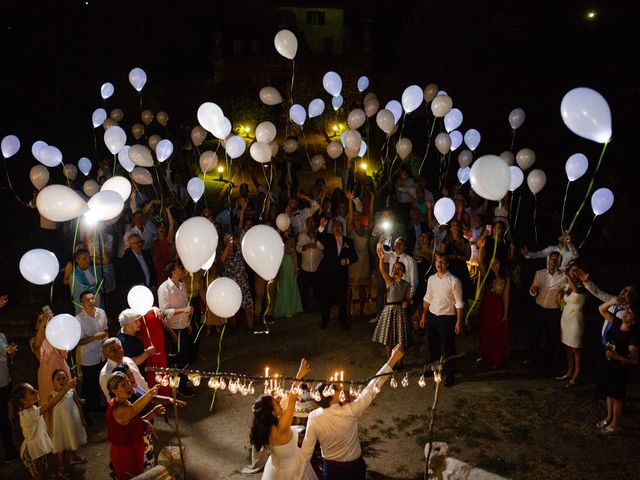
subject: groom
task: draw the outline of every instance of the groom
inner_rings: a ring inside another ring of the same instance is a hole
[[[352,402],[341,403],[339,399],[340,385],[334,384],[335,394],[330,397],[322,397],[318,408],[310,413],[308,418],[305,437],[301,449],[300,464],[294,478],[300,480],[313,453],[316,442],[320,442],[323,460],[323,479],[328,480],[365,480],[366,466],[362,457],[361,448],[358,438],[358,421],[377,394],[376,387],[381,387],[388,378],[388,374],[371,380],[358,397]],[[387,374],[392,372],[394,367],[402,358],[404,354],[400,344],[393,349],[391,356],[377,374]],[[325,385],[320,385],[319,391],[323,391]]]

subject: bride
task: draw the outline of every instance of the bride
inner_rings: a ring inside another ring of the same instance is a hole
[[[271,455],[266,463],[262,480],[289,480],[293,478],[299,463],[300,451],[298,444],[298,433],[291,427],[297,396],[296,391],[301,379],[310,371],[308,362],[302,358],[295,382],[288,396],[285,400],[284,411],[277,399],[269,395],[262,395],[253,406],[254,415],[250,435],[250,441],[257,451],[266,448]],[[317,480],[317,476],[308,463],[303,476],[303,480]]]

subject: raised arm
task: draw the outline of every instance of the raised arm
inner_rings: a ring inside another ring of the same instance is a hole
[[[175,221],[171,211],[173,207],[166,207],[165,210],[167,217],[168,222],[167,239],[171,245],[174,243],[175,235]]]
[[[303,358],[300,363],[300,365],[294,381],[288,396],[288,402],[287,406],[279,420],[276,429],[279,435],[286,434],[290,429],[295,411],[295,406],[298,395],[298,389],[301,379],[310,371],[310,367],[307,361]]]
[[[612,323],[615,317],[612,313],[607,310],[618,303],[617,298],[614,297],[608,301],[601,304],[598,308],[599,312],[606,321]]]
[[[70,389],[75,387],[77,383],[77,379],[72,379],[66,383],[63,389],[59,392],[49,398],[46,403],[43,404],[40,408],[40,414],[43,415],[53,408],[66,394]]]
[[[379,259],[379,270],[385,282],[386,288],[390,288],[391,278],[386,270],[384,261],[385,259],[385,253],[383,250],[379,249],[378,248],[377,252]]]
[[[122,406],[113,410],[114,417],[119,424],[123,425],[127,425],[131,419],[132,419],[142,411],[156,394],[160,386],[158,383],[152,388],[150,389],[130,406]]]

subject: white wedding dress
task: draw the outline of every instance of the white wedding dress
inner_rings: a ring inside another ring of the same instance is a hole
[[[561,321],[561,340],[563,344],[573,348],[581,348],[583,343],[584,326],[583,309],[586,299],[586,295],[580,293],[572,292],[568,295],[564,295],[564,299],[566,303],[562,312]]]
[[[300,449],[298,446],[298,433],[292,428],[290,441],[284,445],[274,446],[268,446],[267,448],[271,454],[265,466],[264,471],[262,476],[262,480],[289,480],[293,479],[300,460]],[[303,480],[318,480],[318,479],[310,464],[307,464],[304,471]]]

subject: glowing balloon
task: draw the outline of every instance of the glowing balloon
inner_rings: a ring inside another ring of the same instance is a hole
[[[125,145],[126,141],[126,133],[120,126],[114,126],[105,131],[104,136],[104,142],[110,152],[114,155]]]
[[[219,277],[212,282],[207,289],[206,296],[207,305],[212,312],[219,317],[224,318],[229,318],[234,316],[238,311],[242,302],[242,292],[239,286],[233,279],[226,277]]]
[[[92,167],[92,163],[91,162],[88,158],[84,157],[83,157],[79,159],[78,163],[78,167],[82,174],[86,176],[90,173]]]
[[[361,109],[354,109],[349,113],[347,122],[350,129],[355,130],[359,128],[363,125],[367,118],[365,112]]]
[[[462,167],[458,169],[457,174],[458,179],[460,183],[461,184],[465,184],[470,178],[470,167]]]
[[[205,102],[198,108],[197,115],[198,123],[206,130],[212,133],[216,129],[216,125],[224,118],[223,110],[216,104],[212,102]],[[192,138],[193,140],[193,133]]]
[[[64,222],[78,217],[84,213],[88,208],[86,202],[73,190],[67,186],[55,184],[47,186],[41,190],[36,199],[36,205],[39,212],[43,217],[55,222]]]
[[[278,90],[273,87],[263,87],[259,93],[259,97],[262,102],[267,105],[271,106],[279,104],[283,101],[282,97]]]
[[[386,109],[383,109],[377,112],[376,118],[376,122],[379,127],[382,131],[388,135],[392,132],[393,128],[395,125],[395,121],[394,114],[390,111]]]
[[[44,147],[48,146],[47,143],[39,140],[33,143],[31,149],[33,155],[39,162],[39,156],[41,151]]]
[[[570,156],[566,162],[565,166],[565,170],[569,181],[574,181],[582,177],[586,172],[588,168],[588,160],[585,154],[577,153]]]
[[[236,135],[233,135],[226,141],[225,145],[225,149],[230,158],[234,159],[239,157],[245,152],[246,148],[246,144],[245,140],[241,137]]]
[[[288,59],[293,60],[296,54],[298,46],[298,42],[296,37],[290,30],[283,29],[278,32],[275,36],[274,41],[275,47],[278,53]]]
[[[250,267],[261,277],[267,281],[273,280],[276,276],[280,267],[284,253],[284,245],[280,236],[273,228],[265,225],[256,225],[247,231],[242,241],[242,253],[245,260]]]
[[[515,162],[515,157],[512,152],[508,151],[504,151],[500,154],[500,158],[502,158],[508,166],[513,166]]]
[[[454,130],[449,133],[449,136],[451,140],[451,148],[450,146],[451,151],[454,151],[462,145],[463,141],[463,136],[458,130]]]
[[[340,142],[336,141],[331,141],[327,147],[327,153],[331,158],[335,160],[336,159],[342,154],[343,150],[343,148]]]
[[[323,87],[328,93],[334,97],[339,96],[341,92],[342,86],[342,80],[339,74],[333,71],[329,71],[324,75],[323,80]]]
[[[522,170],[526,170],[532,166],[535,162],[536,156],[534,151],[528,148],[523,148],[517,152],[516,157],[516,161],[518,165]]]
[[[156,156],[159,162],[163,162],[171,156],[173,152],[173,145],[171,141],[167,139],[162,139],[164,140],[159,141],[155,148]]]
[[[94,128],[96,128],[100,126],[104,123],[107,118],[107,114],[105,110],[101,108],[97,108],[92,114],[92,123]]]
[[[119,164],[129,173],[134,169],[136,165],[131,160],[129,156],[129,151],[131,147],[125,144],[117,154]]]
[[[1,144],[1,148],[2,154],[5,158],[9,158],[14,155],[19,151],[20,146],[20,142],[17,136],[13,135],[7,135],[2,139]]]
[[[469,150],[465,150],[467,149],[461,151],[458,155],[458,161],[459,165],[461,168],[465,167],[470,166],[473,160],[473,153]]]
[[[605,143],[609,141],[612,134],[611,115],[608,103],[601,94],[594,90],[589,88],[580,87],[573,89],[566,94],[562,100],[560,109],[562,118],[566,126],[575,134],[599,143]]]
[[[591,200],[591,204],[593,213],[597,216],[602,214],[609,210],[612,206],[614,202],[614,196],[611,190],[607,188],[598,188],[592,195]]]
[[[298,104],[295,104],[290,107],[289,113],[290,119],[295,123],[301,126],[304,125],[306,118],[306,113],[305,108]]]
[[[402,107],[406,113],[410,113],[414,111],[419,107],[422,102],[424,98],[423,91],[419,86],[415,85],[411,85],[405,89],[402,95],[401,99]]]
[[[403,113],[403,108],[399,101],[393,100],[391,100],[386,104],[385,109],[389,111],[393,114],[394,118],[394,124],[398,122],[401,118]]]
[[[48,182],[50,177],[48,169],[42,165],[36,165],[31,168],[30,173],[30,179],[32,183],[37,190],[41,190]]]
[[[126,178],[121,176],[113,176],[104,182],[100,190],[103,191],[113,191],[119,194],[123,202],[128,200],[131,194],[132,188],[130,181]]]
[[[464,137],[464,142],[471,151],[475,151],[479,144],[481,139],[480,133],[475,129],[470,129],[465,132]]]
[[[46,146],[39,149],[39,154],[37,159],[43,164],[48,167],[54,167],[58,165],[62,162],[62,154],[59,149],[53,146]]]
[[[139,92],[143,89],[145,85],[147,80],[147,76],[144,70],[140,68],[136,67],[129,72],[129,81],[135,90]]]
[[[89,179],[84,182],[82,188],[83,192],[89,197],[93,197],[94,195],[100,191],[100,187],[98,183],[94,180],[93,179]]]
[[[514,130],[520,127],[524,122],[526,118],[525,111],[521,108],[514,108],[510,113],[508,119],[510,126]]]
[[[542,190],[546,183],[546,174],[540,169],[534,169],[528,174],[527,179],[527,184],[530,190],[534,195],[538,193]]]
[[[203,173],[207,173],[214,170],[216,167],[218,162],[218,158],[216,153],[209,150],[202,153],[199,159],[200,168]]]
[[[105,100],[109,98],[113,95],[114,91],[114,86],[110,82],[106,82],[101,86],[100,91],[101,97]]]
[[[455,214],[455,205],[453,200],[447,197],[443,197],[436,201],[433,208],[435,217],[439,224],[442,225],[446,224],[452,219]]]
[[[471,186],[476,193],[481,197],[490,200],[498,201],[504,197],[508,190],[511,176],[509,168],[501,158],[495,155],[486,155],[477,159],[473,164],[471,168],[470,177]]]
[[[509,166],[510,176],[510,180],[509,191],[513,192],[522,185],[524,179],[524,175],[522,170],[518,166],[512,165],[514,166]]]
[[[145,167],[150,167],[154,165],[153,158],[151,153],[149,149],[143,145],[137,144],[130,147],[128,151],[128,157],[132,163],[138,166]]]
[[[405,137],[398,140],[396,144],[396,151],[401,160],[405,160],[412,150],[412,143],[410,139]]]
[[[81,333],[81,327],[79,322],[74,316],[64,313],[54,316],[47,324],[45,330],[45,335],[49,343],[55,348],[66,351],[71,351],[76,347],[80,339]]]
[[[452,108],[444,117],[444,122],[445,128],[448,133],[452,131],[457,129],[462,123],[463,119],[463,115],[461,111],[456,108]]]
[[[118,192],[107,190],[101,190],[101,191],[92,196],[88,202],[88,206],[94,218],[101,221],[114,219],[121,213],[124,207],[124,201]]]
[[[211,221],[204,217],[198,216],[187,220],[181,225],[176,233],[175,240],[175,244],[178,255],[187,271],[194,273],[201,269],[202,265],[213,255],[217,248],[218,240],[218,235],[215,227]]]
[[[311,101],[308,107],[308,114],[309,118],[313,118],[318,116],[322,114],[324,110],[325,106],[325,105],[322,99],[316,98]]]
[[[431,110],[433,114],[436,118],[444,117],[453,107],[453,103],[452,99],[448,96],[444,95],[434,97],[431,103]]]
[[[261,123],[256,127],[255,132],[256,140],[260,142],[269,143],[274,140],[277,132],[275,126],[272,122],[266,121]]]
[[[366,76],[362,76],[358,78],[357,83],[357,88],[360,93],[364,92],[369,86],[369,80]]]
[[[290,227],[291,219],[288,214],[282,213],[276,217],[276,225],[278,229],[282,232],[286,232],[289,228]]]
[[[444,132],[440,132],[436,137],[434,142],[437,150],[443,155],[444,155],[450,151],[451,143],[451,139],[449,135]]]
[[[250,156],[255,160],[260,163],[267,163],[271,161],[271,149],[268,143],[258,141],[253,143],[250,147]]]
[[[339,110],[340,108],[343,104],[344,100],[341,94],[332,98],[332,107],[333,107],[335,111]]]
[[[217,139],[223,140],[227,138],[231,132],[232,128],[230,121],[227,117],[222,117],[214,127],[211,132]]]
[[[143,285],[136,285],[130,289],[127,295],[127,302],[130,308],[138,315],[144,315],[152,309],[154,302],[154,296],[150,289]]]
[[[188,181],[187,186],[187,191],[190,196],[195,203],[201,198],[205,191],[205,185],[202,179],[198,177],[193,177]]]
[[[141,185],[153,185],[153,179],[149,171],[145,167],[136,166],[130,174],[133,181]]]
[[[49,284],[54,281],[60,270],[59,263],[54,253],[44,249],[37,248],[28,251],[22,255],[19,264],[19,268],[20,272],[25,279],[32,284],[41,285]]]

